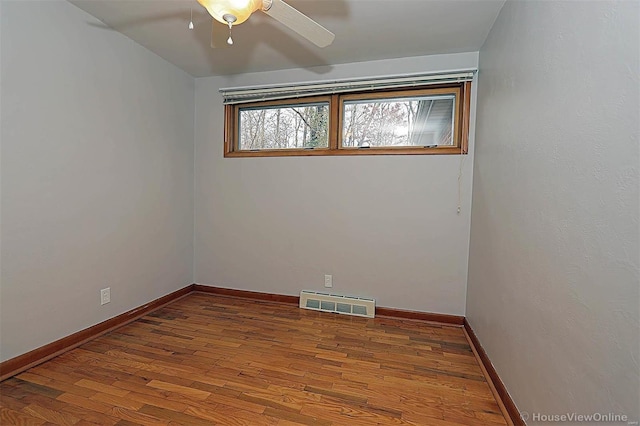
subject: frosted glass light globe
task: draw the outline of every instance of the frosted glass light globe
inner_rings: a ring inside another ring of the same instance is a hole
[[[248,19],[251,14],[262,7],[262,0],[196,0],[205,8],[214,19],[226,25],[229,23],[223,17],[228,14],[233,16],[237,19],[233,23],[234,26],[242,23]]]

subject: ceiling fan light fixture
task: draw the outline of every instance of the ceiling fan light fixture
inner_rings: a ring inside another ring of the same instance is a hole
[[[229,15],[235,18],[233,25],[237,25],[242,23],[247,20],[252,13],[262,8],[262,0],[197,0],[209,13],[212,17],[221,23],[229,25],[229,18],[225,19],[225,15]]]
[[[232,26],[241,24],[249,18],[253,12],[260,10],[269,16],[321,48],[328,46],[333,42],[335,35],[317,22],[288,4],[285,0],[197,0],[209,13],[214,20],[227,25],[229,29],[228,45],[234,44],[231,36]],[[212,28],[211,47],[217,47],[221,45],[220,40],[216,34],[214,29],[219,26],[214,22]]]

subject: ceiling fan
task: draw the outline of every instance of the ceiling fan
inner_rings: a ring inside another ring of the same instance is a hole
[[[233,25],[238,25],[246,21],[252,13],[258,10],[262,11],[321,48],[329,45],[333,42],[335,35],[321,25],[288,4],[281,0],[197,0],[209,13],[214,19],[212,31],[212,47],[222,47],[218,40],[215,20],[229,27],[229,37],[226,41],[229,45],[233,43],[230,33]]]

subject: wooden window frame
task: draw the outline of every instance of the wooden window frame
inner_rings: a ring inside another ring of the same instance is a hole
[[[378,155],[459,155],[468,153],[471,85],[469,81],[463,83],[424,87],[337,94],[301,98],[230,105],[225,105],[224,128],[224,157],[232,158],[243,157],[321,156]],[[456,98],[454,117],[454,146],[424,147],[376,147],[362,148],[341,146],[342,134],[343,105],[345,100],[363,100],[435,95],[455,94]],[[257,150],[238,150],[238,142],[239,110],[243,108],[260,106],[261,107],[313,103],[316,102],[329,102],[329,135],[328,148],[300,148]]]

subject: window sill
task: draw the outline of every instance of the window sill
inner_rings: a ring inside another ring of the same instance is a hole
[[[249,151],[238,151],[228,152],[223,155],[227,158],[260,157],[276,157],[299,156],[343,156],[366,155],[454,155],[467,154],[467,150],[461,151],[460,147],[413,148],[409,147],[401,148],[353,148],[331,149],[306,149]]]

